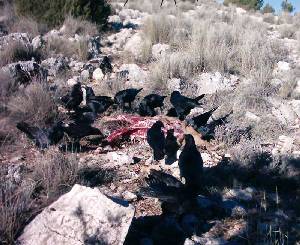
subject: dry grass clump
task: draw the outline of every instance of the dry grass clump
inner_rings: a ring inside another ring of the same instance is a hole
[[[99,33],[97,25],[88,21],[77,18],[71,17],[73,16],[68,16],[65,20],[63,26],[63,33],[68,36],[71,37],[75,36],[75,34],[86,36],[95,36]]]
[[[65,38],[61,37],[52,37],[47,40],[46,45],[43,49],[43,52],[44,56],[49,57],[61,54],[66,57],[74,57],[82,61],[85,61],[89,59],[88,44],[88,40],[84,38],[82,40],[78,41],[71,41]]]
[[[296,38],[296,33],[298,29],[296,26],[297,25],[287,24],[283,24],[278,27],[278,31],[280,32],[281,38],[297,39]]]
[[[8,64],[20,61],[24,61],[31,60],[33,57],[36,61],[40,59],[40,54],[36,51],[34,51],[32,47],[28,46],[27,46],[21,42],[17,41],[14,41],[5,46],[0,52],[0,66],[4,66]]]
[[[263,14],[263,21],[270,24],[277,24],[276,18],[274,14],[270,13],[267,13]]]
[[[37,184],[43,195],[45,195],[48,200],[52,200],[57,197],[69,190],[76,182],[77,178],[78,166],[78,162],[74,154],[67,156],[61,153],[56,152],[50,148],[46,153],[39,155],[35,162],[33,177]]]
[[[28,219],[28,213],[32,206],[31,195],[35,186],[30,182],[25,183],[21,185],[14,183],[13,177],[9,175],[9,168],[12,167],[7,164],[1,164],[0,169],[0,178],[1,180],[0,185],[0,244],[13,244],[15,238],[22,229],[24,224]]]
[[[17,90],[17,84],[15,80],[8,72],[0,71],[0,113],[6,109],[6,105],[10,96]]]
[[[190,40],[186,41],[183,47],[172,53],[163,60],[158,61],[156,65],[161,69],[161,81],[168,77],[174,77],[186,79],[194,76],[203,71],[219,71],[223,73],[234,73],[246,76],[261,76],[265,74],[270,74],[277,62],[284,56],[285,52],[281,44],[274,41],[268,41],[263,29],[259,30],[250,25],[245,23],[248,20],[241,20],[237,19],[233,25],[229,25],[224,23],[214,23],[207,21],[196,22],[192,30],[192,34]]]
[[[37,82],[33,82],[24,89],[19,91],[16,95],[11,97],[8,103],[8,108],[12,121],[15,122],[25,121],[34,125],[42,126],[53,121],[57,115],[57,109],[56,105],[51,96],[47,88],[42,84]]]
[[[30,176],[28,174],[22,173],[22,182],[17,184],[14,181],[13,177],[10,177],[9,172],[11,166],[2,164],[0,167],[0,175],[1,179],[0,188],[0,240],[1,244],[13,244],[15,240],[30,218],[36,215],[38,210],[53,201],[62,194],[66,192],[76,183],[78,167],[78,162],[74,155],[66,156],[61,153],[56,152],[50,149],[43,154],[40,154],[35,161]]]
[[[295,88],[297,85],[297,81],[295,80],[289,80],[285,82],[284,82],[279,89],[278,94],[281,97],[285,99],[288,99],[293,97],[293,93]]]
[[[154,16],[152,16],[148,18],[145,22],[143,26],[143,30],[145,37],[149,39],[153,44],[160,43],[170,43],[172,36],[173,38],[173,34],[175,27],[175,20],[171,17],[160,14]]]
[[[44,29],[44,30],[47,28],[43,27],[43,28],[34,20],[30,18],[26,17],[19,17],[21,18],[17,18],[9,27],[9,32],[14,33],[25,33],[29,34],[31,38],[33,38],[39,35],[41,30]]]

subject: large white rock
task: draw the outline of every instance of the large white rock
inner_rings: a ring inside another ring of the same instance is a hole
[[[96,81],[101,81],[103,79],[104,75],[101,69],[99,68],[97,68],[93,73],[93,79]]]
[[[232,90],[238,82],[238,80],[239,80],[237,76],[231,75],[228,77],[222,76],[222,74],[218,72],[214,72],[216,73],[203,73],[193,82],[197,85],[198,89],[199,90],[195,93],[197,94],[212,94],[218,91],[227,90]]]
[[[7,45],[12,43],[14,42],[18,42],[22,44],[27,47],[32,47],[31,44],[29,36],[27,33],[11,33],[11,34],[0,37],[0,50],[4,49]]]
[[[59,245],[64,244],[80,245],[87,244],[106,244],[119,245],[123,244],[134,214],[134,207],[126,203],[124,206],[113,201],[101,193],[98,189],[94,189],[78,185],[75,185],[70,192],[62,196],[55,202],[48,207],[33,220],[29,225],[25,227],[23,234],[18,238],[18,242],[22,245],[26,245],[55,244]]]
[[[33,37],[32,43],[31,41],[34,50],[36,50],[42,48],[43,45],[45,41],[43,39],[41,35],[36,36],[34,39]]]
[[[144,41],[139,33],[136,33],[128,40],[124,47],[124,51],[131,53],[136,59],[140,58],[142,54],[142,50],[143,44]]]
[[[279,61],[277,64],[277,71],[289,71],[291,68],[289,63],[284,61]]]
[[[289,125],[295,122],[297,116],[291,105],[287,102],[270,98],[269,101],[271,102],[272,106],[272,114],[283,124]]]
[[[130,86],[141,86],[146,83],[145,82],[147,77],[147,72],[142,69],[142,68],[135,64],[124,64],[119,68],[119,72],[126,71],[128,71],[127,80],[128,78],[127,85]]]
[[[67,80],[67,82],[66,82],[69,87],[71,87],[78,83],[79,83],[79,77],[77,76],[75,76]]]
[[[170,45],[166,44],[161,44],[159,43],[152,46],[152,54],[153,58],[158,59],[164,56],[165,56],[165,55],[170,49]]]
[[[133,34],[133,30],[130,28],[128,29],[123,29],[119,32],[111,35],[107,38],[110,43],[113,44],[113,45],[115,49],[119,49],[123,48],[127,41]]]
[[[168,90],[172,91],[177,90],[178,92],[181,88],[181,80],[178,78],[171,78],[173,79],[169,79],[166,81],[166,85],[168,89]]]

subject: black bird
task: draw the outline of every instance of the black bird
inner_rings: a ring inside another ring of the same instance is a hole
[[[100,68],[102,71],[104,75],[111,73],[112,73],[113,67],[112,67],[110,59],[109,60],[108,56],[104,56],[104,57],[101,63],[100,64]]]
[[[68,136],[76,141],[77,141],[86,136],[93,135],[102,135],[101,131],[97,128],[91,126],[91,125],[84,123],[80,123],[72,122],[69,124],[67,124],[63,126],[64,131]]]
[[[104,113],[110,106],[114,104],[113,100],[91,100],[87,102],[87,105],[93,113],[98,114]]]
[[[201,182],[203,167],[203,161],[201,155],[196,146],[195,143],[193,136],[189,134],[185,135],[185,145],[179,157],[179,161],[178,163],[180,171],[181,178],[183,177],[185,180],[185,184],[188,189],[193,192],[194,192],[198,191],[201,187]]]
[[[170,164],[169,165],[173,163],[177,160],[177,151],[178,151],[180,147],[175,136],[174,135],[174,129],[171,129],[167,131],[167,134],[165,144],[165,150],[166,158],[165,160],[166,164]]]
[[[203,126],[199,128],[195,129],[201,134],[202,139],[209,141],[215,137],[215,131],[218,126],[223,125],[228,122],[228,117],[234,112],[232,111],[230,112],[224,116],[221,117],[217,119],[213,119],[210,123],[203,127]],[[246,131],[247,133],[247,130]]]
[[[166,116],[173,117],[178,117],[176,110],[173,106],[172,108],[169,109],[166,115]]]
[[[139,106],[138,112],[140,116],[146,117],[144,116],[154,117],[156,114],[155,110],[142,101]]]
[[[83,100],[83,93],[81,88],[81,84],[79,83],[75,83],[77,84],[73,85],[72,90],[66,95],[61,98],[61,100],[64,104],[67,109],[70,110],[77,110],[78,108],[78,107]]]
[[[162,122],[157,120],[147,132],[147,141],[150,146],[153,150],[154,157],[153,155],[154,160],[158,161],[163,159],[165,154],[164,150],[165,146],[165,138],[164,133],[162,130],[162,129],[164,126]]]
[[[167,96],[161,96],[157,94],[150,94],[146,96],[145,96],[141,102],[139,106],[139,114],[142,116],[155,116],[156,114],[154,109],[159,107],[162,111],[163,104],[164,106],[163,102],[166,97]]]
[[[17,84],[27,86],[29,83],[30,85],[31,79],[32,81],[30,74],[22,69],[21,65],[20,64],[16,64],[15,67],[15,79]]]
[[[28,123],[24,122],[18,122],[16,126],[19,130],[25,133],[28,137],[29,138],[35,142],[36,146],[42,149],[44,149],[51,145],[56,144],[63,138],[64,133],[63,126],[63,122],[59,122],[53,125],[52,127],[48,128],[41,128],[34,126],[30,126]]]
[[[216,107],[202,114],[192,118],[192,119],[187,120],[187,124],[190,125],[196,130],[201,127],[206,125],[209,119],[213,113],[218,107]]]
[[[143,196],[157,198],[162,202],[161,206],[163,214],[178,214],[182,213],[187,205],[188,204],[194,201],[195,196],[192,192],[189,187],[185,186],[182,182],[173,176],[169,174],[159,171],[152,169],[149,175],[146,179],[146,186],[140,188],[137,194]]]
[[[153,197],[157,198],[161,201],[165,201],[171,203],[175,203],[179,202],[184,198],[182,195],[184,191],[184,186],[180,180],[169,174],[153,169],[152,168],[150,174],[146,179],[147,187],[143,187],[139,190],[139,194],[143,196]]]
[[[93,124],[97,117],[97,113],[93,112],[89,106],[84,106],[86,107],[80,108],[75,112],[75,113],[71,115],[71,119],[77,124]]]
[[[88,100],[95,96],[95,94],[92,88],[92,87],[87,86],[85,87],[86,93],[86,100]]]
[[[128,89],[117,92],[114,98],[115,103],[120,105],[122,109],[125,109],[125,104],[128,103],[130,110],[131,108],[131,104],[135,99],[135,98],[137,95],[142,89],[138,89],[130,88],[132,89]]]
[[[182,95],[181,94],[179,91],[173,91],[171,95],[170,101],[172,105],[173,105],[180,120],[184,120],[185,117],[189,114],[192,109],[199,105],[199,100],[200,100],[205,96],[204,94],[197,97],[193,99],[187,97]]]

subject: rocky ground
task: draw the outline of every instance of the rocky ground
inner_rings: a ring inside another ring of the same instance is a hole
[[[138,99],[151,92],[168,95],[175,89],[192,96],[207,93],[203,107],[193,110],[190,116],[199,114],[216,104],[219,108],[213,115],[216,120],[232,110],[229,122],[217,129],[213,140],[208,141],[201,139],[201,134],[182,123],[176,121],[183,133],[193,133],[204,162],[205,191],[198,196],[196,205],[176,217],[163,217],[158,199],[141,197],[138,193],[151,169],[162,170],[179,178],[178,164],[166,165],[164,161],[153,162],[151,151],[144,138],[134,137],[109,146],[92,145],[89,139],[81,141],[82,150],[87,146],[87,150],[61,153],[58,146],[51,146],[48,150],[40,151],[23,134],[18,134],[18,140],[11,144],[1,139],[0,163],[3,168],[0,175],[4,183],[1,188],[9,188],[14,192],[30,192],[30,202],[26,195],[1,203],[2,218],[8,215],[22,215],[22,221],[15,235],[21,244],[42,244],[46,243],[71,244],[274,244],[294,244],[300,241],[299,226],[300,103],[300,41],[282,34],[284,26],[293,27],[292,21],[281,24],[279,17],[272,17],[272,23],[267,22],[267,16],[217,4],[200,2],[192,6],[183,4],[176,7],[167,4],[165,10],[169,19],[183,18],[183,22],[190,18],[207,18],[203,13],[203,8],[213,9],[219,18],[248,18],[254,26],[264,25],[269,43],[272,39],[281,44],[283,54],[274,66],[269,84],[261,94],[256,90],[242,90],[257,87],[257,80],[242,74],[205,69],[192,77],[184,78],[173,73],[161,84],[152,81],[156,68],[174,52],[176,44],[159,42],[150,45],[145,63],[145,49],[144,26],[149,17],[155,16],[155,7],[148,8],[144,1],[138,7],[131,3],[123,8],[123,3],[112,2],[116,13],[109,18],[110,30],[97,37],[66,34],[65,26],[34,38],[27,33],[11,33],[0,37],[0,49],[15,40],[37,51],[55,39],[65,39],[72,43],[78,43],[87,39],[88,61],[82,61],[77,57],[54,54],[42,60],[20,61],[22,70],[34,75],[38,79],[45,79],[55,100],[65,91],[78,82],[92,87],[97,94],[113,96],[118,90],[131,87],[144,88]],[[97,118],[94,126],[106,132],[121,125],[110,125],[111,119],[123,113],[112,108]],[[114,71],[106,76],[99,66],[104,56],[110,57]],[[15,210],[5,213],[5,206],[11,203],[25,203],[30,207],[20,210],[31,215],[27,215]],[[12,132],[16,131],[13,123],[4,123],[10,120],[6,113],[1,118],[1,131]],[[11,74],[15,74],[15,63],[3,65],[2,71]],[[58,114],[61,119],[69,120],[64,109],[59,105]],[[168,120],[164,115],[170,105],[167,100],[163,113],[158,115],[157,119]],[[63,178],[57,185],[52,187],[57,178]],[[250,134],[245,129],[250,126],[252,130]],[[59,155],[61,164],[55,165]],[[44,190],[38,188],[42,182]],[[266,104],[267,110],[262,109]]]

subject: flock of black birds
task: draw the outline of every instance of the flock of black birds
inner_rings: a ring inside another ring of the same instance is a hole
[[[142,89],[131,88],[117,92],[114,97],[96,95],[91,87],[78,83],[73,86],[69,92],[60,98],[60,103],[67,109],[71,122],[66,123],[62,121],[57,122],[48,128],[43,128],[31,125],[25,122],[19,122],[16,127],[28,136],[40,149],[44,149],[52,145],[58,144],[62,140],[65,135],[70,139],[70,143],[78,145],[80,140],[87,136],[101,136],[105,138],[100,130],[92,126],[98,115],[103,113],[112,106],[118,106],[122,111],[137,112],[140,116],[147,117],[153,117],[157,115],[157,108],[163,111],[165,96],[152,93],[143,98],[136,109],[132,108],[133,103]],[[178,160],[180,176],[185,181],[183,182],[173,176],[162,171],[152,170],[146,180],[147,186],[142,187],[137,194],[140,196],[155,197],[161,201],[162,213],[162,222],[169,222],[179,215],[186,211],[186,207],[190,207],[195,204],[197,195],[201,193],[203,181],[203,160],[192,135],[188,134],[184,136],[185,143],[177,160],[177,153],[181,146],[174,135],[174,129],[169,129],[165,137],[163,130],[164,126],[163,122],[158,120],[152,126],[147,132],[147,141],[153,151],[153,160],[158,161],[164,159],[166,164],[172,164]],[[172,91],[170,101],[173,107],[168,112],[166,116],[179,118],[179,120],[184,121],[198,131],[202,133],[201,128],[209,126],[208,131],[213,130],[217,124],[223,123],[228,115],[220,119],[211,121],[213,122],[208,124],[209,119],[217,108],[214,108],[200,115],[190,119],[186,119],[192,109],[201,105],[200,101],[206,95],[201,95],[195,98],[190,98],[183,95],[178,91]],[[60,150],[65,149],[64,145],[60,145]],[[107,73],[112,72],[108,66]],[[84,105],[80,105],[85,101]]]
[[[61,121],[56,123],[49,128],[42,128],[22,122],[17,123],[17,128],[26,134],[29,138],[35,142],[36,146],[43,149],[60,142],[65,133],[75,142],[86,136],[93,135],[101,135],[100,130],[93,127],[92,125],[98,115],[103,113],[110,107],[114,105],[118,106],[124,111],[133,111],[132,104],[142,89],[137,89],[133,88],[122,90],[116,93],[114,97],[96,95],[91,87],[78,83],[73,86],[69,92],[60,98],[61,104],[67,109],[72,121],[71,123],[65,123]],[[171,132],[168,132],[168,136],[166,142],[160,129],[164,125],[158,122],[149,130],[148,141],[154,152],[154,160],[160,160],[165,154],[165,149],[168,159],[174,158],[175,150],[169,148],[176,148],[177,146]],[[192,109],[200,105],[199,101],[204,97],[204,94],[194,99],[183,96],[178,90],[171,93],[170,103],[174,106],[168,111],[167,116],[177,117],[183,121]],[[152,117],[157,115],[156,108],[160,108],[162,112],[165,97],[154,93],[146,96],[142,99],[137,110],[139,115]],[[206,125],[208,120],[216,108],[186,121],[188,123],[196,129]],[[84,95],[83,90],[85,90],[85,105],[81,106],[84,99]]]

